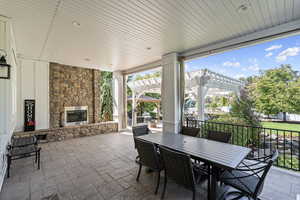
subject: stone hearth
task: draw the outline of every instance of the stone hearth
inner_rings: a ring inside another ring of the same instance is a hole
[[[50,142],[56,141],[60,141],[73,138],[88,136],[97,135],[105,133],[117,132],[118,130],[118,123],[116,122],[100,122],[102,123],[86,124],[87,125],[74,126],[55,128],[40,130],[28,132],[17,132],[13,134],[18,137],[22,137],[34,135],[42,135],[47,134],[47,140]]]

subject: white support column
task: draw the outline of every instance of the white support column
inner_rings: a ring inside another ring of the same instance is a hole
[[[137,105],[136,98],[136,94],[134,90],[132,90],[132,127],[133,127],[137,124],[136,109]]]
[[[209,79],[209,77],[205,76],[203,76],[198,80],[197,95],[196,99],[197,103],[197,113],[199,117],[200,120],[204,121],[205,119],[205,97],[207,93],[208,89],[206,86],[207,82]]]
[[[125,93],[124,86],[124,78],[123,74],[119,71],[115,71],[114,73],[113,71],[113,119],[114,121],[118,121],[118,128],[119,130],[123,128],[125,128],[124,115],[125,117],[124,98]]]
[[[163,132],[178,133],[180,130],[180,117],[181,113],[180,106],[180,89],[179,91],[180,83],[180,69],[177,60],[177,53],[170,53],[162,57],[162,86],[161,90],[162,98],[163,120]]]
[[[204,86],[199,85],[197,89],[196,106],[197,104],[197,113],[200,118],[200,120],[204,120],[205,119],[204,115],[205,101],[205,90]]]

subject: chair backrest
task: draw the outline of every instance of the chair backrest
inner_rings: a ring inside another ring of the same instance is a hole
[[[257,185],[256,186],[254,196],[256,196],[256,197],[260,195],[262,191],[264,184],[265,179],[270,169],[275,161],[277,160],[278,156],[278,150],[276,149],[274,149],[270,155],[265,157],[257,158],[261,161],[267,162],[266,163],[263,167],[259,167],[254,170],[252,170],[255,175],[256,175],[259,177],[259,181]],[[262,173],[261,174],[260,176],[256,174],[258,173]]]
[[[182,135],[185,135],[194,137],[198,136],[198,135],[200,131],[200,129],[198,128],[191,127],[187,127],[183,126],[181,132]]]
[[[159,157],[157,151],[157,149],[154,144],[147,141],[142,140],[138,138],[134,138],[136,146],[139,156],[139,161],[141,164],[150,168],[156,170],[161,168],[161,165]]]
[[[163,163],[167,177],[172,179],[173,180],[178,184],[182,185],[188,189],[193,190],[195,190],[195,180],[191,162],[191,160],[190,156],[179,152],[174,151],[162,146],[159,146],[159,148]]]
[[[133,136],[135,137],[143,135],[149,134],[149,129],[147,125],[142,125],[138,126],[132,127]]]
[[[136,137],[149,134],[149,129],[147,125],[142,125],[133,127],[132,128],[133,137],[136,138]],[[135,141],[134,139],[134,143],[136,147]]]
[[[208,130],[207,139],[213,140],[216,141],[225,143],[229,143],[231,138],[231,133],[225,132],[216,131]]]

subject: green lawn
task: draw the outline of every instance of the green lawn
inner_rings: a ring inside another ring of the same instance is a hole
[[[286,130],[299,131],[300,133],[300,124],[294,124],[284,123],[268,122],[262,122],[263,127],[267,128],[282,129]]]
[[[280,129],[285,130],[296,131],[300,132],[300,124],[294,124],[284,123],[268,122],[261,122],[263,127],[266,128]],[[286,133],[285,131],[286,137],[289,137],[291,133],[292,132],[287,131]],[[280,135],[282,135],[285,133],[282,131],[278,131],[279,136]],[[298,136],[299,134],[297,132],[293,132],[293,136]],[[277,134],[277,131],[272,131],[273,134]]]

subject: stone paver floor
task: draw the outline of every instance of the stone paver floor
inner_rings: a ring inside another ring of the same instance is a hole
[[[89,200],[105,200],[109,199],[116,200],[128,200],[141,199],[145,200],[160,199],[161,187],[157,196],[153,195],[156,178],[155,174],[143,171],[139,182],[134,181],[139,167],[134,161],[137,154],[133,146],[132,134],[128,133],[114,133],[74,139],[58,142],[48,143],[42,145],[41,164],[41,170],[37,170],[33,158],[24,159],[13,162],[11,170],[11,177],[5,180],[0,196],[0,200],[39,200],[52,194],[58,194],[60,199],[80,200],[84,199]],[[300,176],[288,173],[273,168],[266,181],[263,193],[261,197],[267,200],[296,200],[296,194],[300,192]],[[191,199],[192,193],[173,183],[171,181],[168,185],[165,199]],[[205,188],[205,183],[199,189],[196,199],[206,199]]]

